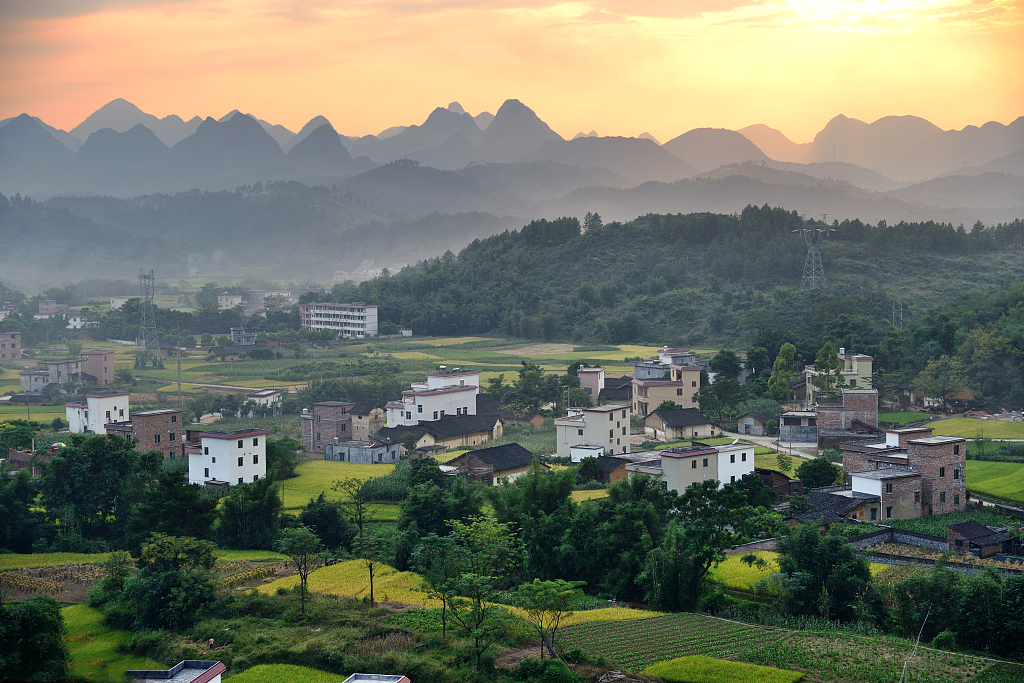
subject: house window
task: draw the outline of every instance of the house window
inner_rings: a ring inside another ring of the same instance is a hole
[[[433,414],[433,419],[436,420],[438,419],[438,411],[434,411]]]
[[[319,424],[321,421],[321,417],[322,416],[318,415],[316,417],[316,422]]]
[[[623,410],[622,413],[622,418],[625,418],[626,416],[626,410]]]
[[[169,435],[169,441],[175,441],[176,439],[176,435],[174,432],[170,432]]]
[[[959,479],[960,470],[955,468],[953,471],[953,477],[954,481]]]
[[[741,454],[741,460],[742,462],[746,462],[747,458],[747,454],[745,452]]]
[[[855,512],[851,514],[851,519],[856,520],[857,520],[858,516],[859,515]]]
[[[121,409],[119,411],[119,417],[123,417],[124,413],[124,411],[125,410]]]
[[[243,446],[243,440],[238,440],[237,442],[237,446],[238,448],[242,448]]]
[[[921,503],[920,502],[920,492],[915,490],[914,495],[914,500],[915,504]]]
[[[259,456],[258,454],[254,454],[253,457],[253,464],[259,464]]]
[[[419,413],[423,413],[423,407],[422,405],[418,405],[417,408],[418,409],[417,412]]]
[[[411,411],[406,411],[405,414],[406,419],[411,419]]]
[[[697,381],[692,381],[691,384],[692,387],[696,387],[697,385]]]
[[[886,493],[890,495],[893,491],[893,485],[891,482],[887,482],[889,483],[886,483]]]
[[[253,480],[254,482],[258,480],[260,475],[256,474],[253,476]]]
[[[445,416],[445,411],[443,410],[440,411],[440,416],[443,417]]]
[[[317,432],[316,435],[316,440],[319,441],[321,440],[321,433]]]
[[[871,521],[875,521],[877,518],[877,509],[875,508],[871,508]]]
[[[697,462],[698,461],[694,460],[692,462],[692,469],[696,469],[697,467]]]
[[[253,446],[258,446],[258,438],[254,438],[253,441]],[[344,428],[344,425],[343,426]]]
[[[851,378],[850,381],[850,386],[852,387],[856,387],[856,380],[855,378]]]
[[[209,449],[208,447],[204,447],[204,455],[209,455]]]
[[[616,445],[620,445],[620,440],[618,439],[616,439]]]
[[[887,507],[886,510],[886,518],[889,519],[892,517],[892,507]]]
[[[940,478],[944,477],[945,475],[945,469],[944,467],[940,467],[939,470],[939,474]]]
[[[614,434],[614,430],[609,429],[609,438],[613,438]]]
[[[239,467],[243,466],[243,457],[238,457],[238,465]]]
[[[676,392],[677,396],[682,396],[682,392],[683,393],[681,388],[677,388]]]
[[[735,463],[736,462],[735,458],[735,454],[730,454],[730,461],[731,463]]]
[[[954,494],[954,506],[959,506],[959,498],[960,498],[959,494]]]
[[[697,396],[695,395],[691,397],[691,403],[697,403]]]
[[[622,435],[626,435],[627,433],[627,429],[628,428],[624,427],[622,429]]]
[[[159,434],[155,434],[154,437],[154,443],[155,443],[159,444],[161,441],[161,435]]]
[[[582,429],[578,429],[578,436],[583,436],[584,432],[584,430]]]
[[[209,478],[209,468],[204,468],[204,478]]]
[[[212,457],[212,463],[216,464],[216,457]]]
[[[111,411],[106,411],[106,419],[108,419],[109,420],[111,416]]]
[[[243,477],[239,477],[238,480],[238,484],[242,484],[243,482]]]
[[[940,492],[940,503],[944,503],[945,501],[945,492]]]
[[[958,445],[954,445],[954,455],[959,455],[960,450],[960,446]]]
[[[708,467],[708,460],[709,459],[705,458],[703,460],[703,467]]]
[[[347,430],[347,424],[343,424],[345,423],[341,424],[341,430],[339,431],[346,432]],[[256,445],[256,441],[254,438],[254,445]]]
[[[172,423],[176,423],[177,421],[177,415],[172,415],[171,417],[171,421]]]
[[[609,413],[609,422],[614,421],[614,413]]]

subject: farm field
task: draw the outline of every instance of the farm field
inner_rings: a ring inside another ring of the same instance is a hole
[[[742,590],[749,590],[759,579],[766,578],[779,571],[777,561],[778,553],[769,551],[758,551],[753,554],[766,562],[768,566],[763,568],[746,564],[741,561],[742,555],[728,555],[726,560],[711,570],[711,577],[731,588]]]
[[[229,680],[236,683],[343,683],[348,675],[340,675],[300,666],[283,664],[275,664],[271,665],[261,664],[253,667],[245,671],[231,676]]]
[[[279,492],[284,487],[283,499],[286,510],[304,506],[312,498],[317,498],[322,491],[328,500],[342,500],[342,494],[331,490],[334,482],[341,479],[352,478],[365,480],[390,474],[394,470],[394,465],[384,464],[376,465],[315,460],[298,465],[295,470],[298,476],[275,484]]]
[[[102,623],[102,616],[99,611],[84,605],[72,605],[61,610],[65,623],[67,643],[71,660],[71,670],[75,674],[96,682],[120,683],[125,680],[125,672],[130,669],[165,669],[167,665],[139,656],[119,652],[118,647],[127,644],[130,638],[129,632],[110,629]]]
[[[900,428],[910,423],[929,420],[936,416],[930,413],[920,412],[900,412],[892,413],[881,409],[878,416],[879,422],[879,427],[888,426],[895,422]]]
[[[901,680],[902,667],[914,648],[914,641],[885,637],[863,637],[840,632],[817,633],[813,632],[795,632],[783,640],[766,643],[742,653],[741,658],[748,662],[805,672],[819,680],[853,683],[870,683]],[[909,664],[907,681],[911,683],[958,683],[972,679],[991,664],[991,660],[921,647]]]
[[[41,406],[31,406],[31,418],[33,421],[48,422],[52,421],[53,417],[58,416],[64,419],[66,412],[64,405],[56,406]],[[0,408],[0,421],[8,421],[22,419],[28,419],[28,410],[26,406],[4,406]]]
[[[994,420],[983,420],[979,418],[958,417],[935,421],[928,426],[933,427],[935,435],[956,436],[974,440],[980,433],[987,439],[1024,439],[1024,422],[1014,422]]]
[[[593,500],[603,498],[609,495],[607,489],[597,489],[593,490],[583,490],[573,491],[570,495],[570,497],[574,502],[579,503],[586,500]]]
[[[893,527],[901,528],[942,537],[946,537],[946,527],[949,525],[972,520],[988,526],[1015,527],[1012,518],[1002,516],[990,509],[980,509],[967,512],[953,512],[932,516],[901,520],[887,520],[888,524]]]
[[[1024,464],[1018,463],[968,460],[966,466],[968,486],[969,490],[976,493],[1019,503],[1024,503]]]
[[[778,464],[777,457],[777,452],[765,453],[759,453],[755,449],[755,467],[760,468],[778,471],[782,471]],[[792,467],[788,475],[793,477],[796,470],[807,458],[803,458],[797,455],[792,456]]]
[[[805,678],[803,673],[732,661],[728,661],[700,655],[696,655],[672,660],[648,667],[641,672],[647,675],[656,676],[668,683],[797,683]]]
[[[20,554],[9,553],[0,555],[0,571],[33,567],[40,567],[69,564],[98,564],[104,561],[109,557],[109,553],[84,554],[78,553],[54,553]],[[252,561],[265,560],[286,560],[286,556],[276,552],[260,550],[218,550],[214,552],[219,561],[248,560]]]
[[[619,666],[631,671],[639,671],[651,665],[688,655],[707,655],[715,657],[734,656],[750,648],[777,640],[784,635],[784,631],[765,627],[742,624],[695,613],[681,613],[656,617],[616,622],[590,622],[565,628],[560,638],[562,649],[582,649],[592,655],[602,655]]]

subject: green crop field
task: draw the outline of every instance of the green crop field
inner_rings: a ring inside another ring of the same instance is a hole
[[[660,678],[665,683],[797,683],[805,678],[803,673],[732,661],[728,661],[700,655],[675,659],[648,667],[640,673]]]
[[[874,683],[884,681],[899,681],[905,661],[914,649],[914,642],[888,637],[863,637],[840,632],[817,633],[811,632],[797,632],[780,641],[766,643],[740,654],[742,659],[757,664],[805,672],[822,681],[842,681],[846,683]],[[959,683],[970,680],[990,665],[991,660],[921,647],[908,666],[908,683]]]
[[[904,426],[910,423],[929,420],[935,416],[931,413],[917,412],[889,412],[884,410],[880,410],[878,415],[879,423],[879,427],[887,427],[895,422],[900,427]]]
[[[749,565],[741,561],[741,555],[728,555],[726,560],[711,570],[711,577],[731,588],[743,590],[749,590],[759,579],[766,578],[779,571],[777,561],[778,553],[767,551],[758,551],[753,554],[766,562],[767,566],[763,568],[756,566]]]
[[[1018,526],[1012,518],[999,515],[992,508],[985,508],[964,512],[952,512],[931,516],[902,520],[886,520],[887,524],[893,527],[901,528],[942,537],[946,537],[946,527],[949,525],[972,520],[988,526],[997,526],[1002,527],[1009,526],[1014,527]]]
[[[755,449],[755,467],[760,468],[773,470],[782,472],[782,470],[778,464],[777,457],[777,453],[773,452],[769,454],[758,454]],[[789,476],[793,477],[797,468],[808,458],[804,458],[797,455],[792,455],[792,467],[788,474]]]
[[[933,422],[929,426],[933,428],[935,435],[956,436],[971,439],[976,438],[980,435],[989,439],[1024,439],[1024,422],[1014,422],[994,420],[985,420],[978,418],[958,417]]]
[[[109,557],[109,553],[84,554],[80,553],[54,553],[20,554],[8,553],[0,555],[0,571],[67,564],[97,564],[103,562]],[[287,557],[277,552],[258,550],[216,550],[215,554],[218,560],[228,561],[239,560],[283,560]]]
[[[255,666],[241,673],[232,675],[229,680],[233,683],[343,683],[348,675],[340,675],[300,666],[283,664],[264,665]]]
[[[970,460],[966,464],[968,489],[972,492],[1019,503],[1024,503],[1024,464],[1017,463]]]
[[[742,624],[695,613],[680,613],[656,617],[616,622],[592,622],[566,627],[559,638],[562,649],[580,649],[592,655],[602,655],[619,666],[631,671],[638,671],[654,664],[689,655],[734,656],[750,648],[777,640],[784,635],[784,631],[761,626]]]
[[[283,485],[284,491],[283,496],[285,508],[290,509],[303,506],[311,499],[317,498],[322,491],[328,500],[342,500],[342,494],[332,490],[333,484],[339,480],[352,478],[365,480],[390,474],[394,469],[394,465],[384,464],[379,465],[316,460],[300,464],[295,470],[299,477],[284,480],[275,484],[279,490]]]
[[[168,666],[141,656],[122,653],[119,649],[128,643],[131,636],[129,632],[110,629],[102,623],[102,616],[99,611],[84,605],[74,605],[60,610],[64,618],[66,633],[65,637],[71,659],[71,669],[74,674],[96,682],[120,683],[125,680],[125,671],[130,670],[166,669]]]

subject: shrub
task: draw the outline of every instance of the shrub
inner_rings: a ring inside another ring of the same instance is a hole
[[[572,671],[562,661],[549,659],[543,661],[535,659],[526,659],[521,661],[516,671],[516,678],[520,680],[541,683],[576,683],[585,680],[579,675]]]
[[[931,642],[933,648],[945,650],[956,650],[956,632],[949,630],[943,630],[935,636]]]

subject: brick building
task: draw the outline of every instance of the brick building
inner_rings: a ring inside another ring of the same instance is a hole
[[[856,421],[876,427],[878,423],[878,391],[873,389],[843,389],[842,394],[842,401],[835,403],[817,403],[817,423],[819,429],[852,430]]]
[[[333,443],[336,439],[340,442],[353,440],[353,431],[351,410],[355,403],[340,401],[328,401],[313,404],[312,413],[304,409],[301,418],[301,429],[303,448],[307,451],[324,454],[324,444]]]
[[[1008,550],[1009,536],[1005,529],[1001,529],[989,527],[972,520],[947,526],[947,540],[949,544],[949,550],[962,553],[975,552],[981,558],[989,557]]]
[[[94,382],[96,386],[105,386],[111,384],[115,381],[115,371],[114,350],[90,350],[82,352],[82,359],[81,370],[84,380]],[[83,376],[88,374],[92,379]]]
[[[879,507],[871,506],[864,519],[868,521],[915,518],[921,516],[922,504],[921,500],[922,476],[920,472],[911,468],[897,468],[893,467],[854,473],[851,473],[851,491],[879,497]]]
[[[128,440],[137,439],[135,450],[142,453],[158,449],[167,460],[184,456],[184,443],[183,414],[181,409],[160,409],[132,413],[130,422],[104,425],[106,433],[119,435]]]
[[[357,403],[349,411],[352,421],[352,440],[368,440],[370,436],[382,428],[387,426],[387,415],[384,407],[371,403]]]
[[[11,360],[21,358],[21,353],[22,345],[20,332],[4,332],[0,334],[0,360]]]
[[[804,490],[803,482],[797,479],[794,479],[778,471],[774,470],[759,468],[755,468],[755,472],[771,487],[776,496],[778,503],[785,503],[791,495],[804,495]]]

